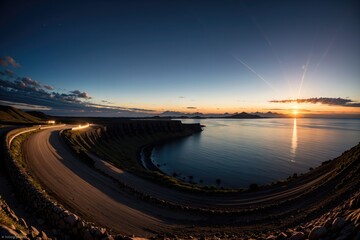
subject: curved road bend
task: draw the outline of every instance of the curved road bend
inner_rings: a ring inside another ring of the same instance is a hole
[[[194,217],[177,212],[175,213],[141,201],[117,188],[113,180],[90,168],[74,157],[67,147],[63,145],[59,136],[59,130],[69,127],[58,127],[60,128],[48,129],[34,134],[27,139],[24,144],[24,153],[30,170],[45,188],[49,190],[60,202],[65,204],[89,220],[124,234],[133,234],[147,236],[151,231],[160,232],[169,232],[171,227],[181,227],[175,225],[173,219],[165,217],[175,215],[178,220],[185,219],[200,220]]]
[[[82,163],[71,152],[62,142],[59,135],[59,131],[69,127],[58,127],[60,128],[47,129],[34,134],[24,142],[24,154],[27,160],[29,168],[39,181],[59,200],[78,212],[87,219],[116,230],[121,233],[143,235],[149,234],[150,230],[158,232],[166,232],[172,228],[182,228],[176,223],[185,221],[189,224],[193,224],[193,221],[204,220],[199,217],[173,210],[172,211],[149,204],[121,191],[112,180]],[[255,204],[273,202],[300,195],[307,189],[330,176],[331,172],[320,177],[309,181],[296,187],[272,190],[267,192],[243,194],[238,197],[230,196],[215,196],[209,197],[180,192],[160,186],[128,173],[124,172],[102,160],[96,158],[96,167],[107,173],[116,177],[121,181],[139,190],[161,199],[188,204],[195,206],[241,208]]]

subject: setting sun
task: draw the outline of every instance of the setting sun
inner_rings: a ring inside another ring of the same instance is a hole
[[[296,105],[295,104],[292,108],[292,114],[296,117],[298,113],[298,106]]]

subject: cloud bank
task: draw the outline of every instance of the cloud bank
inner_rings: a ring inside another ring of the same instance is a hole
[[[275,103],[300,103],[323,104],[332,106],[336,106],[355,107],[360,107],[360,103],[350,99],[338,98],[321,97],[319,98],[314,98],[300,99],[296,99],[276,100],[272,100],[268,102]]]
[[[12,71],[5,68],[10,66],[15,67],[21,66],[11,57],[2,57],[0,60],[0,67],[4,68],[0,71],[0,104],[9,105],[23,109],[30,109],[46,111],[48,114],[59,115],[88,116],[121,117],[128,117],[149,116],[149,114],[156,111],[152,110],[139,108],[130,108],[110,105],[110,102],[104,101],[100,104],[92,102],[93,98],[86,91],[82,91],[78,89],[69,91],[60,92],[54,91],[54,87],[46,84],[41,84],[40,82],[29,77],[19,77]]]
[[[0,57],[0,66],[7,67],[7,66],[16,67],[14,68],[20,67],[20,64],[19,64],[14,60],[15,59],[9,56],[4,56],[6,57]]]

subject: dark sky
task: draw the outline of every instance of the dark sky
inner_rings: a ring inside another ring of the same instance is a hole
[[[360,100],[359,88],[360,64],[359,32],[360,26],[359,1],[150,1],[16,1],[1,1],[0,27],[1,33],[0,56],[4,59],[9,56],[22,66],[16,67],[5,63],[2,67],[1,100],[42,106],[55,112],[84,111],[104,110],[102,105],[113,106],[112,115],[136,113],[148,110],[159,112],[167,110],[184,111],[220,112],[246,110],[264,110],[281,106],[285,109],[290,107],[280,103],[269,103],[270,100],[323,97],[336,98],[347,98],[356,102]],[[30,82],[21,81],[24,76],[39,83],[40,87]],[[17,76],[5,75],[6,70],[12,70]],[[347,107],[345,111],[359,111],[352,108]],[[14,97],[14,92],[25,93]]]

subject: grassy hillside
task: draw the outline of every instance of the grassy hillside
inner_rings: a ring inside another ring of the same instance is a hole
[[[18,123],[43,123],[45,122],[41,119],[37,117],[31,115],[13,107],[9,106],[0,105],[0,123],[14,124]]]

